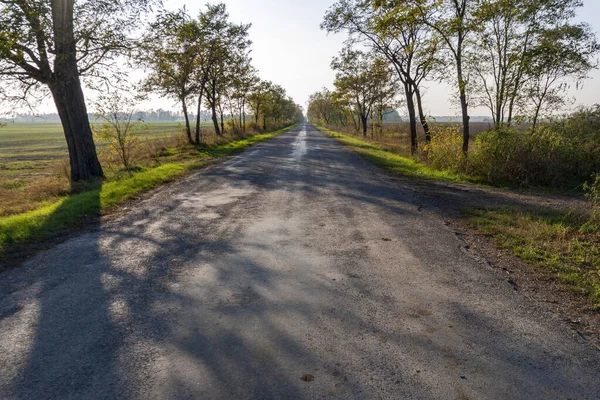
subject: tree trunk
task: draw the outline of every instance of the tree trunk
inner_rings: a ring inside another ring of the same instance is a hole
[[[54,62],[55,72],[52,81],[49,86],[61,120],[69,152],[71,175],[71,180],[75,181],[96,179],[104,177],[102,167],[98,159],[88,116],[77,65],[76,46],[73,30],[73,14],[74,0],[61,1],[53,0],[51,3],[52,11],[56,57]]]
[[[182,110],[184,115],[186,127],[186,133],[188,140],[190,144],[194,144],[193,140],[192,139],[191,129],[188,111],[187,106],[185,99],[182,99]]]
[[[360,115],[361,125],[362,123],[363,137],[366,138],[367,136],[368,126],[367,124],[368,116]]]
[[[431,134],[429,126],[426,117],[425,117],[422,105],[422,100],[420,90],[419,88],[415,87],[415,93],[417,102],[417,106],[419,114],[420,121],[424,131],[426,143],[430,143],[431,141]]]
[[[199,96],[198,101],[197,109],[196,124],[195,130],[196,144],[200,144],[201,140],[201,109],[202,103],[203,93],[205,89],[206,82],[203,81],[201,87]]]
[[[541,110],[542,105],[543,103],[541,101],[537,104],[536,105],[534,115],[532,123],[532,127],[531,129],[532,135],[536,133],[535,132],[537,128],[539,117]]]
[[[468,153],[470,137],[470,118],[468,114],[468,106],[467,102],[466,95],[464,88],[461,88],[460,99],[462,116],[463,130],[463,143],[462,150],[465,155]]]
[[[457,74],[459,89],[461,109],[462,116],[463,130],[463,143],[462,150],[465,155],[468,153],[470,137],[470,118],[468,114],[468,107],[466,89],[466,83],[464,80],[462,72],[462,59],[460,53],[457,57]]]
[[[213,102],[211,105],[211,107],[212,119],[216,135],[221,136],[221,133],[218,121],[216,109],[216,104]]]
[[[413,95],[413,91],[410,84],[406,83],[405,85],[405,92],[409,117],[410,134],[411,148],[411,155],[414,155],[418,149],[417,136],[416,114],[414,100]]]
[[[224,115],[222,110],[220,110],[220,117],[221,131],[224,135],[225,132],[224,121]]]
[[[246,132],[246,116],[245,112],[246,104],[245,99],[242,103],[242,130],[245,135]]]
[[[211,90],[210,94],[212,96],[208,96],[211,108],[211,119],[212,119],[216,135],[221,137],[221,132],[219,126],[216,109],[217,105],[216,104],[217,101],[216,96],[216,82],[212,81]]]

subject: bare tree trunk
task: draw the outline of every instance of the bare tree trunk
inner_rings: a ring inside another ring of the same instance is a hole
[[[216,109],[216,106],[213,102],[211,105],[212,119],[215,131],[215,133],[219,136],[221,136],[221,133],[218,121]]]
[[[190,144],[194,144],[193,140],[192,139],[191,129],[188,111],[186,101],[185,99],[182,99],[182,108],[185,120],[186,129],[186,133],[188,140]]]
[[[77,65],[76,44],[73,32],[73,18],[74,0],[53,0],[51,3],[52,11],[56,57],[54,62],[55,72],[52,80],[49,85],[63,128],[69,151],[71,174],[71,180],[75,181],[95,179],[104,177],[102,168],[98,159],[88,116]]]
[[[464,80],[462,72],[462,59],[459,53],[457,61],[457,74],[459,87],[461,110],[462,115],[463,131],[463,143],[462,150],[465,155],[468,153],[470,137],[470,118],[468,114],[468,107],[466,89],[466,83]]]
[[[423,109],[422,104],[422,100],[420,90],[418,87],[415,87],[415,93],[417,102],[417,106],[419,114],[420,121],[424,131],[426,144],[431,142],[431,134],[429,126],[425,115]]]
[[[531,129],[532,131],[532,135],[536,133],[535,132],[537,128],[539,117],[541,110],[542,104],[544,104],[540,101],[536,106]]]
[[[244,135],[246,132],[246,115],[245,111],[246,103],[245,98],[242,103],[242,128]]]
[[[225,133],[224,120],[224,114],[222,109],[220,109],[220,117],[221,131],[223,135]]]
[[[201,110],[203,94],[207,82],[203,81],[200,90],[199,98],[198,99],[197,112],[196,121],[195,134],[196,144],[200,144],[201,142]]]
[[[468,106],[464,89],[461,89],[460,99],[461,105],[462,118],[463,128],[463,145],[462,147],[463,153],[467,154],[468,153],[470,137],[470,118],[468,114]]]
[[[368,116],[362,115],[361,113],[360,118],[362,126],[363,136],[365,139],[367,136],[368,126],[367,124]]]
[[[410,136],[411,148],[411,155],[414,155],[418,149],[417,136],[416,114],[415,110],[415,106],[413,96],[413,91],[411,85],[405,82],[405,94],[407,103],[407,107],[409,115]]]

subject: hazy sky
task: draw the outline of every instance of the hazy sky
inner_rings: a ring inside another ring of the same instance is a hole
[[[222,0],[228,7],[231,19],[236,22],[253,23],[250,35],[254,43],[252,56],[255,66],[259,69],[261,77],[283,86],[297,103],[305,105],[309,95],[324,86],[332,87],[334,75],[329,66],[331,59],[341,48],[345,35],[328,35],[319,28],[326,10],[333,4],[333,0]],[[430,115],[454,115],[458,113],[449,100],[451,94],[449,88],[442,84],[428,83],[424,102]],[[583,89],[575,92],[578,103],[591,104],[600,102],[600,71],[593,71],[591,80],[585,83]],[[584,0],[585,5],[580,14],[580,19],[589,22],[600,37],[600,0]],[[192,5],[184,0],[166,0],[167,8],[177,8],[185,5],[194,15],[203,1]],[[486,115],[486,110],[472,110],[477,114]]]
[[[332,0],[221,0],[227,5],[231,20],[237,23],[253,23],[249,34],[253,42],[252,50],[253,63],[258,69],[262,78],[269,80],[284,87],[297,103],[306,106],[309,95],[325,86],[332,88],[334,75],[330,67],[331,60],[343,46],[345,34],[329,35],[319,29],[326,10],[336,1]],[[458,115],[457,101],[450,101],[455,90],[443,84],[433,82],[426,84],[424,103],[427,113],[434,116],[451,115]],[[600,71],[596,70],[591,73],[591,79],[585,82],[583,88],[577,91],[573,90],[567,95],[576,97],[578,104],[589,104],[600,103]],[[580,10],[578,19],[589,22],[600,38],[600,0],[584,0],[584,7]],[[165,0],[165,6],[171,10],[186,6],[191,15],[195,15],[201,6],[208,1],[215,3],[220,0],[202,0],[193,3],[185,0]],[[179,110],[179,105],[170,100],[156,98],[142,104],[140,108],[163,108]],[[56,112],[52,103],[49,99],[37,108],[37,112]],[[488,115],[488,110],[481,108],[471,110],[471,115]],[[87,93],[91,111],[93,111],[93,93]],[[131,79],[138,80],[137,74]]]

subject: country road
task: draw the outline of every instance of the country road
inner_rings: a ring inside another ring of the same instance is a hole
[[[307,124],[157,191],[117,219],[103,222],[0,275],[0,399],[599,399],[600,388],[600,353],[557,317],[541,310],[509,285],[505,278],[468,249],[419,196]]]

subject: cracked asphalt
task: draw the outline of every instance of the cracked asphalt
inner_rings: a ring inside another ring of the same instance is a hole
[[[225,162],[210,167],[153,193],[115,221],[104,222],[0,275],[0,399],[598,399],[600,391],[600,353],[557,316],[541,309],[514,289],[503,276],[470,250],[444,222],[434,206],[306,123]]]

